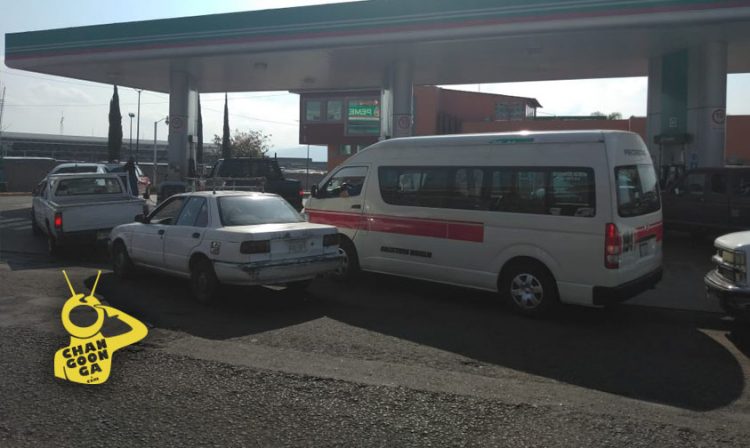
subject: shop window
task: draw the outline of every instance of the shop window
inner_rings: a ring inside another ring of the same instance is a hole
[[[343,101],[339,100],[327,100],[326,115],[326,121],[341,121],[342,119]]]
[[[322,105],[322,101],[306,101],[305,106],[305,117],[306,121],[321,121],[322,117],[322,111],[321,113]]]

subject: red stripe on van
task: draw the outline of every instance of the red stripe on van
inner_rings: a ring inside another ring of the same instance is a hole
[[[377,215],[365,215],[353,213],[345,213],[316,210],[307,210],[310,217],[310,222],[334,225],[338,227],[356,229],[367,229],[371,231],[445,239],[474,242],[484,242],[484,227],[483,223],[428,219],[411,218]]]
[[[657,241],[661,241],[663,238],[663,222],[659,222],[640,227],[635,229],[635,242],[637,242],[655,235]]]
[[[332,212],[308,209],[307,212],[310,218],[310,222],[324,224],[332,225],[337,227],[354,229],[357,230],[364,229],[366,224],[364,215],[360,213],[348,213]]]

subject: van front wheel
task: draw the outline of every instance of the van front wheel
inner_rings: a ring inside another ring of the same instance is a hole
[[[338,269],[332,273],[333,279],[341,282],[350,281],[356,277],[360,270],[359,265],[357,251],[352,242],[346,238],[342,238],[339,248],[339,252],[342,257],[342,262]]]
[[[500,294],[516,312],[529,316],[539,316],[547,314],[554,310],[559,304],[559,297],[554,279],[547,269],[536,262],[523,260],[515,263],[504,270],[499,286]]]

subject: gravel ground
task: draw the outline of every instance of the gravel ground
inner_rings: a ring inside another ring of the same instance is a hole
[[[26,329],[0,328],[0,357],[5,367],[0,389],[0,446],[195,446],[603,446],[650,446],[669,447],[712,446],[748,446],[748,428],[717,428],[707,431],[660,423],[641,418],[588,414],[579,409],[507,404],[500,401],[447,394],[423,392],[401,387],[369,386],[354,383],[257,370],[166,354],[150,346],[137,346],[114,355],[113,375],[107,384],[88,388],[54,379],[51,355],[66,339]]]

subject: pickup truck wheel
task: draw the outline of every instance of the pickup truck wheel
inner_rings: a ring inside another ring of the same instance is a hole
[[[118,278],[123,280],[132,277],[135,267],[130,259],[125,246],[122,242],[119,241],[114,244],[112,255],[113,271]]]
[[[191,268],[191,274],[190,279],[191,291],[194,297],[199,303],[208,304],[215,300],[219,287],[219,282],[217,278],[212,265],[210,261],[206,259],[202,259],[195,262]]]
[[[54,256],[56,256],[60,254],[60,248],[55,239],[53,236],[49,235],[47,238],[47,247],[49,255]]]
[[[36,220],[32,211],[31,224],[32,232],[34,236],[41,236],[43,233]]]
[[[356,277],[360,269],[356,249],[353,244],[347,238],[342,238],[339,248],[339,251],[343,258],[341,266],[335,271],[332,276],[334,280],[341,281],[351,281]]]

